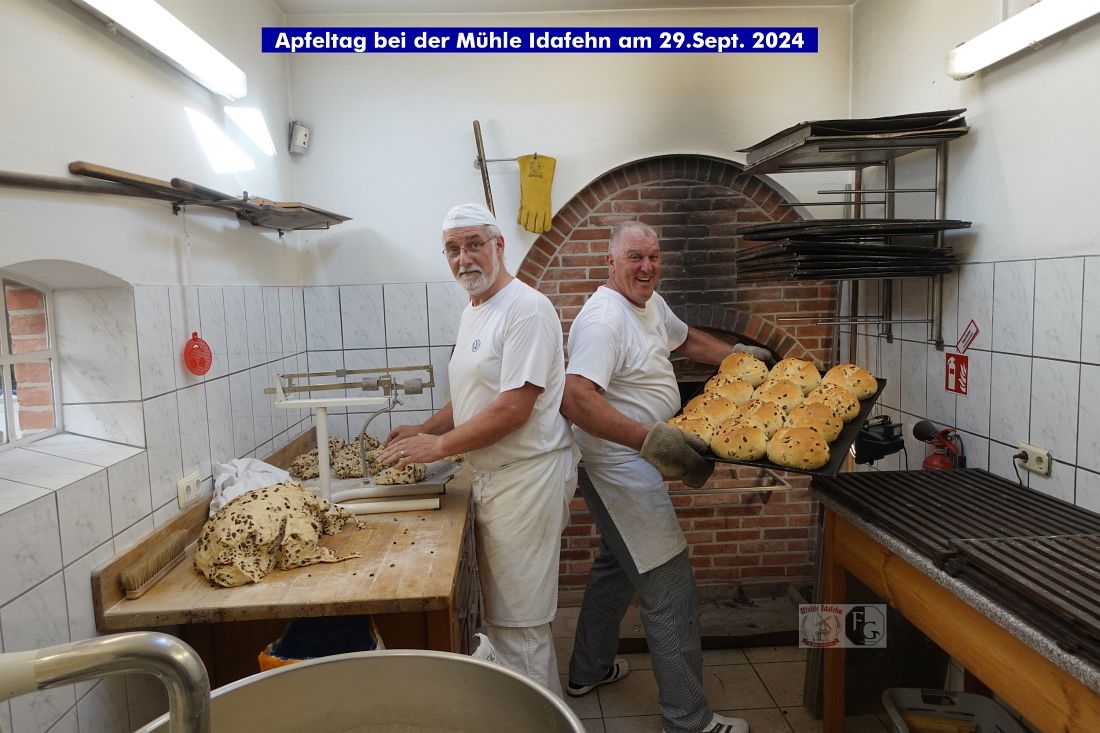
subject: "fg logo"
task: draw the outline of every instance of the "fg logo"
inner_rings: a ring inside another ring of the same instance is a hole
[[[844,629],[846,638],[851,645],[863,647],[877,647],[885,645],[886,630],[886,621],[882,606],[876,605],[874,606],[851,606],[845,615],[845,622]]]
[[[884,604],[867,605],[845,604],[799,604],[800,648],[885,648],[887,644],[886,608]]]

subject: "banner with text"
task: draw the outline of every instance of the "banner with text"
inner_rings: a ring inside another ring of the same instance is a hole
[[[564,28],[560,27],[502,28],[329,27],[262,27],[262,51],[267,53],[530,53],[621,52],[652,53],[818,53],[818,29],[813,27]]]

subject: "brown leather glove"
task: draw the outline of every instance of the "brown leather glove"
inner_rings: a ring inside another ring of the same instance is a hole
[[[705,484],[714,470],[714,462],[703,457],[703,453],[709,448],[706,442],[696,436],[688,434],[663,422],[656,422],[649,431],[643,443],[640,454],[644,459],[652,464],[667,478],[679,479],[692,488],[700,488]]]

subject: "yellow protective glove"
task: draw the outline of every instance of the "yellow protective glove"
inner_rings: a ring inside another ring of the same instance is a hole
[[[530,232],[541,233],[550,230],[552,217],[551,202],[551,189],[556,163],[555,158],[537,154],[520,156],[516,159],[519,164],[521,201],[517,223]]]

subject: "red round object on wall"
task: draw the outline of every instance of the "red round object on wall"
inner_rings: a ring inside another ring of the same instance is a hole
[[[191,338],[184,347],[184,361],[189,371],[196,376],[202,376],[208,372],[212,364],[212,353],[208,343],[199,337],[197,332],[193,332]]]

